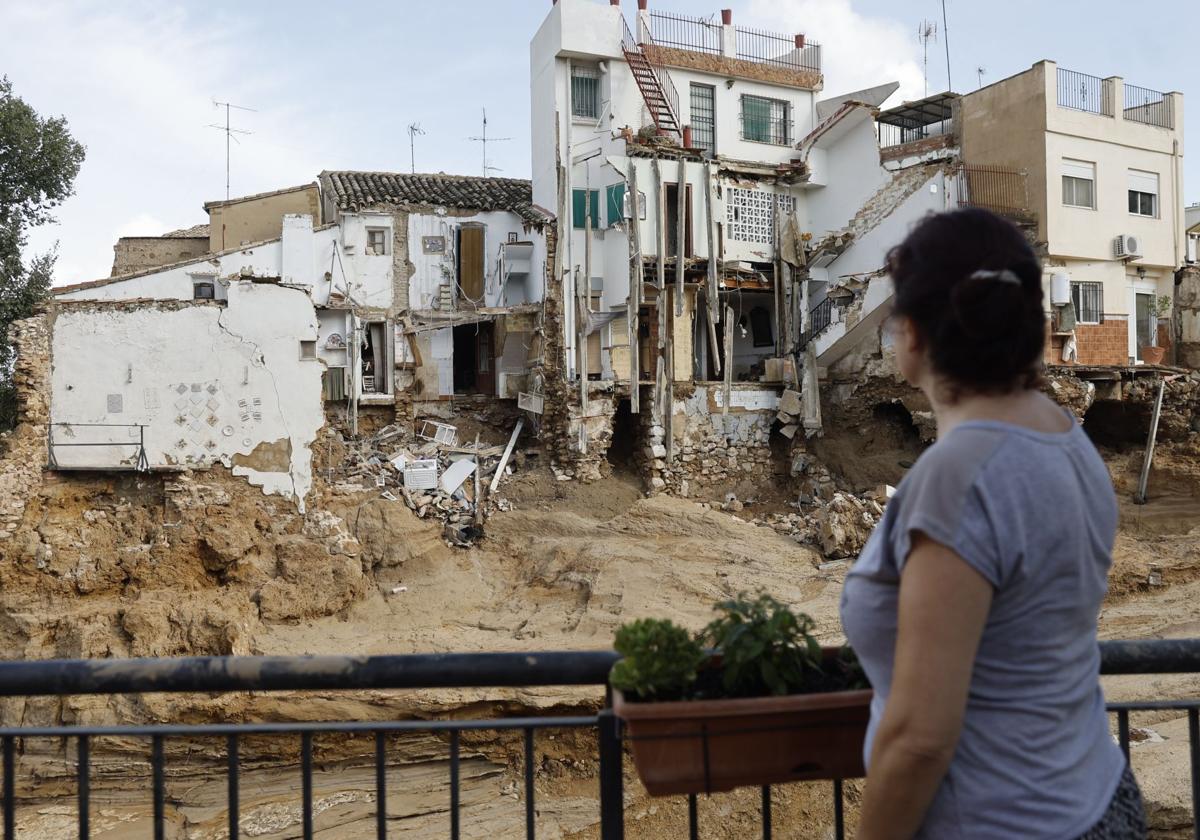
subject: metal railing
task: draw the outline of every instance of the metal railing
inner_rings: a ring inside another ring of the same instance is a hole
[[[648,33],[650,42],[657,46],[720,55],[722,51],[722,24],[715,20],[688,16],[651,11],[648,16],[650,24]]]
[[[54,470],[67,470],[100,469],[105,470],[124,469],[142,472],[150,470],[145,448],[145,425],[134,424],[68,423],[49,423],[47,434],[48,454],[48,468]],[[57,449],[70,448],[115,449],[119,451],[132,448],[128,458],[121,458],[115,463],[91,464],[67,463],[63,463],[58,456]],[[115,429],[136,430],[136,439],[120,440],[86,441],[73,440],[64,441],[55,437],[55,429],[71,433],[76,429]]]
[[[804,347],[834,322],[834,307],[832,298],[826,298],[810,310],[809,327],[800,337],[798,345]]]
[[[643,44],[647,43],[647,36],[639,20],[639,38],[635,39],[623,14],[622,16],[623,32],[622,48],[628,62],[630,56],[639,56],[646,64],[653,76],[676,124],[681,127],[684,123],[680,108],[679,93],[667,69],[661,65],[652,61],[643,48]],[[680,140],[683,133],[680,127]]]
[[[1170,129],[1174,129],[1174,117],[1171,99],[1161,92],[1125,83],[1124,88],[1124,98],[1123,115],[1125,119]]]
[[[779,34],[750,28],[736,27],[736,57],[741,60],[775,65],[795,70],[821,71],[821,48],[818,43],[805,40],[801,36],[789,37]]]
[[[1058,67],[1057,72],[1057,104],[1062,107],[1108,116],[1114,116],[1112,82],[1107,80]]]
[[[319,830],[314,809],[313,774],[318,755],[317,735],[339,734],[342,747],[349,739],[368,735],[374,773],[375,835],[382,840],[403,815],[388,816],[389,748],[397,736],[442,736],[449,779],[445,820],[447,836],[456,840],[461,836],[462,734],[487,731],[521,734],[519,761],[526,838],[537,837],[536,777],[538,733],[556,730],[592,731],[597,739],[599,834],[600,840],[622,840],[624,833],[623,735],[620,722],[607,707],[595,714],[465,720],[405,720],[89,726],[51,725],[0,728],[0,755],[3,840],[16,840],[18,810],[47,804],[29,784],[17,787],[18,747],[28,752],[32,740],[47,739],[74,756],[65,763],[75,771],[78,837],[88,837],[93,810],[92,765],[99,739],[118,741],[126,754],[136,742],[145,742],[151,778],[146,792],[155,840],[166,838],[167,805],[186,806],[185,792],[167,792],[168,744],[212,738],[223,744],[215,759],[225,774],[225,819],[230,840],[237,840],[244,827],[240,812],[243,743],[250,736],[298,741],[299,833],[306,840]],[[29,661],[0,663],[0,697],[66,696],[196,692],[384,690],[596,686],[598,698],[617,655],[610,651],[409,655],[362,657],[205,657],[170,659]],[[1101,642],[1101,672],[1108,675],[1200,673],[1200,639]],[[1133,712],[1173,710],[1187,713],[1193,813],[1200,802],[1200,699],[1110,703],[1122,751],[1129,757],[1131,739],[1130,716]],[[841,781],[831,783],[835,838],[844,838],[844,812]],[[772,837],[771,787],[761,788],[762,837]],[[699,838],[697,796],[688,796],[687,836]],[[61,798],[64,788],[57,779],[50,782],[48,794]]]
[[[1024,170],[993,166],[961,165],[954,170],[956,184],[958,205],[962,207],[972,206],[984,208],[1000,214],[1011,215],[1026,215],[1030,212],[1028,194],[1028,173]]]
[[[905,126],[888,123],[876,123],[880,149],[885,149],[907,144],[934,137],[949,135],[953,134],[953,123],[951,119],[940,122],[921,125]]]

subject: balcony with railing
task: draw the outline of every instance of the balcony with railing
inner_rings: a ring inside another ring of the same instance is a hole
[[[1121,100],[1121,115],[1124,120],[1170,129],[1175,128],[1175,117],[1172,96],[1159,91],[1129,84],[1118,78],[1100,78],[1059,67],[1057,71],[1056,85],[1057,91],[1057,103],[1059,107],[1112,118],[1116,113],[1117,100]]]
[[[233,700],[234,692],[284,692],[286,711],[269,720],[210,723],[172,721],[114,725],[57,721],[0,727],[0,760],[3,839],[46,836],[41,818],[52,811],[59,818],[55,835],[86,837],[124,821],[158,840],[184,836],[183,811],[202,812],[213,836],[376,836],[478,836],[481,826],[463,820],[479,802],[466,783],[477,778],[480,738],[488,735],[508,759],[512,785],[502,802],[528,837],[557,835],[547,759],[560,754],[564,740],[596,751],[573,796],[595,799],[594,809],[585,819],[601,840],[622,840],[625,828],[628,732],[605,701],[605,687],[616,653],[595,651],[411,655],[358,657],[206,657],[171,659],[0,662],[0,696],[7,698],[78,698],[84,695],[126,698],[125,711],[143,709],[142,694],[205,693],[212,701]],[[503,716],[512,703],[498,704],[495,717],[475,719],[435,714],[387,715],[388,693],[424,689],[485,690],[568,686],[591,694],[566,714],[534,716]],[[1109,703],[1115,737],[1127,759],[1144,735],[1130,724],[1187,717],[1186,751],[1169,770],[1190,796],[1193,823],[1200,796],[1200,699],[1148,698]],[[1200,674],[1200,639],[1101,642],[1101,673],[1108,675]],[[727,836],[727,814],[705,807],[696,794],[686,796],[686,808],[662,808],[654,827],[660,837]],[[846,831],[842,781],[799,783],[830,799],[827,819],[808,813],[809,836],[843,838]],[[329,692],[370,692],[379,719],[314,720]],[[430,797],[410,785],[416,768],[397,755],[405,740],[447,776],[443,793]],[[797,801],[766,786],[754,792],[759,812],[754,834],[770,839],[780,802]],[[1172,803],[1173,837],[1187,829],[1187,793]],[[374,831],[347,822],[346,803],[362,802]],[[1159,692],[1173,690],[1161,679],[1144,683]],[[247,708],[215,702],[211,708]],[[264,788],[264,773],[275,780]]]
[[[958,94],[944,92],[882,111],[875,117],[881,156],[884,161],[896,160],[955,147],[957,143],[954,111],[960,98]]]
[[[691,56],[689,63],[701,68],[705,67],[703,57],[728,59],[730,64],[722,69],[736,75],[738,70],[749,74],[770,72],[799,74],[802,79],[818,80],[821,72],[821,46],[802,34],[789,35],[733,25],[731,10],[723,10],[719,19],[715,16],[701,17],[647,10],[645,2],[640,2],[638,37],[643,46],[670,52],[676,60]]]
[[[998,214],[1022,220],[1032,221],[1034,217],[1030,204],[1028,192],[1028,174],[1026,170],[997,166],[959,165],[954,170],[958,206],[963,207],[980,207]]]

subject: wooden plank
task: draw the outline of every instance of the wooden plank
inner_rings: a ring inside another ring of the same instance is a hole
[[[1164,377],[1160,382],[1153,409],[1152,414],[1143,464],[1139,480],[1138,491],[1133,500],[1138,504],[1145,504],[1147,500],[1147,494],[1149,475],[1151,469],[1162,405],[1165,393],[1165,386],[1168,380],[1175,377]]]
[[[725,367],[723,377],[723,396],[722,415],[728,414],[731,397],[732,367],[733,343],[732,339],[734,324],[734,312],[731,306],[726,305],[724,319],[724,345]]]
[[[716,374],[720,374],[723,368],[722,355],[717,339],[716,324],[718,308],[719,284],[718,257],[714,232],[714,215],[713,208],[715,196],[711,161],[704,164],[704,175],[708,260],[706,301],[707,318],[710,349]]]
[[[474,518],[474,524],[479,527],[483,522],[483,512],[484,508],[481,490],[480,470],[481,472],[479,449],[480,436],[477,433],[474,446],[475,454],[474,483],[474,503],[475,507]]]
[[[490,493],[495,493],[500,482],[524,425],[525,419],[519,418],[508,443],[498,464],[496,470],[489,487]]]
[[[681,317],[683,313],[684,302],[685,268],[687,245],[687,191],[686,162],[681,156],[678,162],[676,244],[676,258],[675,273],[676,277],[675,312],[676,317]]]

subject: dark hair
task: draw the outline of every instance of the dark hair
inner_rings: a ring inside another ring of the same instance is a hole
[[[930,216],[918,224],[888,255],[888,268],[894,284],[894,313],[910,318],[927,344],[930,361],[935,372],[946,378],[953,393],[1004,393],[1040,384],[1045,340],[1041,266],[1028,241],[1015,225],[986,210],[972,208]]]

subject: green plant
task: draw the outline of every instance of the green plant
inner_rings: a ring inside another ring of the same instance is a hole
[[[643,699],[673,699],[681,697],[696,681],[699,667],[706,660],[706,654],[695,639],[684,629],[667,620],[639,619],[620,626],[615,637],[615,649],[624,657],[611,669],[610,682],[613,687]]]
[[[716,608],[721,615],[707,626],[701,636],[701,641],[712,646],[722,657],[721,679],[725,695],[734,697],[790,694],[823,677],[821,646],[811,634],[815,624],[808,615],[795,613],[768,595],[762,594],[752,600],[744,593],[736,598],[719,603]]]
[[[1170,313],[1172,306],[1172,298],[1167,295],[1162,295],[1153,299],[1151,314],[1156,318],[1162,318]]]

